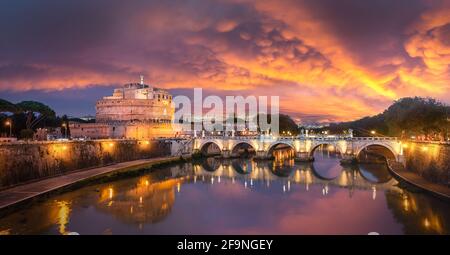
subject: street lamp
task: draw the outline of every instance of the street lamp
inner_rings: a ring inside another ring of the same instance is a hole
[[[65,138],[67,138],[67,124],[66,123],[62,123],[62,127],[66,128],[65,129]]]
[[[5,122],[6,127],[7,126],[9,126],[10,132],[9,133],[9,137],[12,137],[12,121],[8,120]]]
[[[373,136],[374,134],[375,136],[376,132],[375,130],[371,130],[370,132]]]

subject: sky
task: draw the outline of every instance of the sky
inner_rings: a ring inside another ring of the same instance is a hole
[[[450,1],[416,0],[282,0],[278,1],[218,0],[143,1],[97,0],[58,1],[54,0],[5,0],[0,2],[0,98],[16,102],[24,100],[39,100],[53,107],[58,114],[81,116],[95,113],[95,100],[112,93],[113,88],[128,82],[138,82],[140,73],[145,76],[145,81],[153,86],[169,89],[173,95],[192,94],[192,88],[199,87],[213,95],[280,95],[280,110],[305,123],[347,121],[381,112],[395,100],[407,96],[433,97],[450,104]]]

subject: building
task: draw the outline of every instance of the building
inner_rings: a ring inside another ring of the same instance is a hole
[[[140,83],[129,83],[120,88],[116,88],[111,96],[106,96],[96,102],[96,123],[83,123],[71,122],[69,126],[72,138],[89,138],[93,139],[114,138],[122,138],[145,139],[160,137],[169,137],[174,135],[172,124],[174,113],[174,109],[172,103],[172,96],[165,90],[152,87],[144,83],[142,75]]]

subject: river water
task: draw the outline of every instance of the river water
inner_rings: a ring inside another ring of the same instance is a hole
[[[315,151],[315,161],[311,163],[299,163],[281,153],[272,161],[255,161],[251,159],[222,160],[211,158],[193,163],[185,163],[163,167],[144,173],[140,176],[87,186],[80,189],[51,197],[0,219],[0,234],[208,234],[367,234],[371,232],[382,234],[450,234],[450,204],[407,187],[402,187],[393,179],[384,165],[378,164],[344,167],[339,164],[339,156],[330,151]]]

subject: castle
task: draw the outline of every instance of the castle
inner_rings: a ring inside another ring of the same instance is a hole
[[[116,88],[111,96],[106,96],[96,102],[96,123],[83,123],[71,122],[69,126],[72,138],[89,138],[94,139],[117,138],[146,139],[158,137],[168,137],[173,136],[174,132],[172,126],[172,122],[174,114],[174,108],[172,104],[172,96],[165,90],[151,87],[145,83],[142,75],[140,83],[129,83],[120,88]]]

